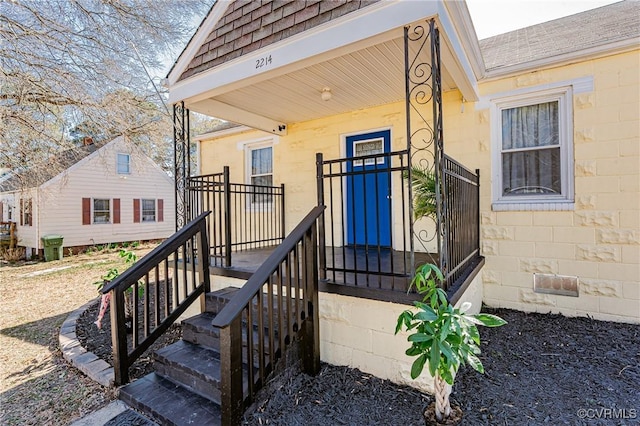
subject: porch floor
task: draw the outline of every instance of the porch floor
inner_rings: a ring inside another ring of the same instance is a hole
[[[417,299],[416,294],[407,294],[412,274],[410,252],[398,251],[384,248],[348,247],[327,247],[326,253],[327,259],[327,271],[326,278],[320,280],[319,287],[320,291],[370,299],[402,303],[411,303]],[[277,246],[266,247],[240,251],[232,253],[232,266],[227,268],[222,266],[212,258],[211,274],[244,279],[248,279],[268,257]],[[414,257],[414,265],[418,265],[428,262],[437,262],[438,254],[415,252]],[[360,271],[368,270],[370,273],[356,272],[356,268]]]

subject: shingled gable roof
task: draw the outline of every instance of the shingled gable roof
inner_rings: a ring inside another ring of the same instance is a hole
[[[7,192],[38,187],[66,170],[114,140],[106,140],[104,141],[91,143],[91,144],[73,148],[63,151],[57,154],[43,163],[40,163],[20,172],[14,172],[0,183],[0,192]]]
[[[619,43],[638,46],[640,42],[640,2],[628,0],[524,28],[479,41],[487,72],[499,72],[510,67],[537,61],[554,58],[562,59],[563,55],[571,56],[579,52]]]
[[[178,79],[179,81],[253,51],[285,39],[299,33],[379,1],[375,0],[350,1],[340,0],[331,1],[271,0],[254,1],[248,0],[237,0],[230,2],[218,2],[214,7],[227,7],[225,11]],[[202,26],[199,31],[205,30]]]

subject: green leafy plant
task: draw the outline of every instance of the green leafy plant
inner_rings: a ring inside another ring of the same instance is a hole
[[[110,282],[114,279],[120,275],[119,269],[114,267],[109,269],[105,274],[101,276],[99,281],[94,282],[99,292],[105,284]],[[127,267],[131,266],[132,264],[136,262],[138,258],[136,253],[129,250],[120,249],[118,255],[120,258],[124,259],[125,265]]]
[[[437,211],[436,188],[436,177],[434,172],[426,167],[418,166],[411,166],[411,182],[413,193],[413,211],[415,220],[424,217],[435,217]],[[409,173],[405,172],[403,177],[408,178]]]
[[[395,331],[396,334],[404,328],[412,333],[407,339],[412,345],[404,352],[409,356],[417,356],[411,367],[411,378],[416,379],[427,364],[429,372],[434,378],[435,396],[435,414],[438,421],[446,420],[452,414],[449,399],[450,389],[444,384],[453,385],[456,374],[461,365],[468,365],[480,373],[484,372],[483,366],[477,355],[480,354],[480,338],[477,326],[497,327],[507,323],[497,315],[485,314],[466,314],[471,305],[468,301],[459,309],[449,303],[445,291],[437,285],[444,281],[443,273],[434,264],[426,264],[418,268],[411,284],[423,297],[422,301],[414,302],[416,310],[406,310],[399,315]]]
[[[128,331],[132,331],[133,323],[132,319],[133,311],[133,301],[131,296],[133,293],[133,288],[131,287],[124,291],[125,305],[125,325]],[[94,282],[99,292],[106,284],[107,284],[116,278],[120,275],[119,269],[114,267],[109,269],[105,274],[101,276],[99,281]],[[138,257],[136,253],[130,250],[120,249],[117,255],[124,260],[126,268],[130,266],[138,260]],[[107,295],[103,295],[97,321],[95,322],[99,329],[101,327],[101,322],[107,308],[109,299]],[[140,285],[138,288],[138,296],[141,297],[144,295],[144,288]]]

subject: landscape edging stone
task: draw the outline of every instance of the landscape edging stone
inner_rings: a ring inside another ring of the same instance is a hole
[[[93,380],[105,387],[113,387],[114,383],[114,369],[105,361],[99,358],[94,354],[86,350],[80,343],[75,332],[76,328],[76,322],[87,309],[97,302],[92,300],[74,311],[68,316],[61,326],[59,337],[59,343],[64,359]]]

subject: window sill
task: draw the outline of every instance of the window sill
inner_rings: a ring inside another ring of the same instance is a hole
[[[492,211],[571,211],[575,210],[575,203],[573,200],[553,201],[528,201],[524,200],[522,201],[511,200],[507,201],[492,202]]]

